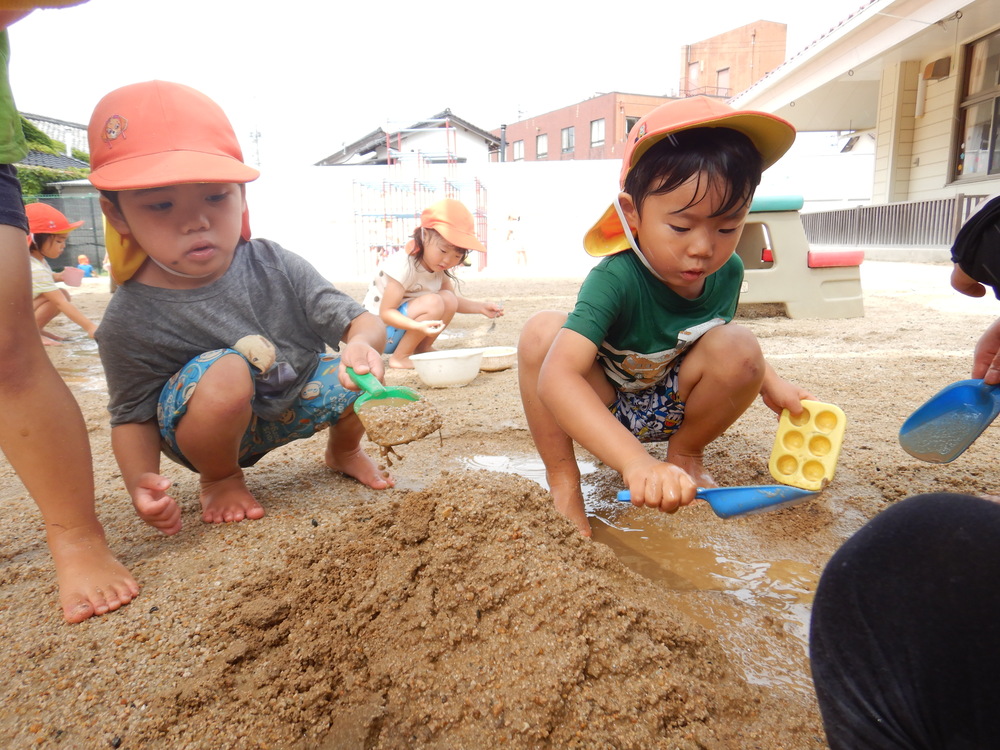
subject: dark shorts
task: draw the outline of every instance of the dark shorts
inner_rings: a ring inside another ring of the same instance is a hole
[[[351,407],[360,394],[340,386],[337,374],[340,358],[331,354],[317,354],[317,368],[296,399],[280,420],[268,421],[253,415],[241,442],[239,450],[239,466],[244,467],[251,466],[272,450],[295,440],[306,438],[336,422],[344,411]],[[183,457],[176,441],[176,430],[200,379],[213,363],[227,354],[243,355],[233,349],[219,349],[208,352],[193,359],[169,380],[161,392],[157,413],[163,454],[194,471],[194,467]],[[251,373],[256,371],[247,363]]]
[[[0,166],[0,224],[12,226],[22,229],[26,233],[30,230],[25,212],[20,183],[17,178],[16,171],[13,165],[5,164]]]
[[[609,409],[616,418],[641,442],[658,442],[668,440],[679,429],[684,417],[685,403],[678,398],[677,393],[679,369],[684,356],[680,356],[673,364],[664,379],[653,387],[637,392],[618,392]]]

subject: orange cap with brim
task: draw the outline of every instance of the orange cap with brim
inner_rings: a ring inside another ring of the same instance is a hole
[[[450,243],[456,247],[464,249],[486,252],[486,248],[476,236],[473,216],[463,203],[453,199],[446,198],[431,205],[422,211],[420,225],[424,229],[433,229],[439,233]]]
[[[132,190],[193,183],[245,183],[257,179],[259,172],[243,163],[242,152],[230,122],[221,108],[207,96],[185,85],[161,81],[151,81],[125,86],[109,93],[96,106],[88,127],[91,166],[90,181],[98,189],[111,191]],[[146,255],[134,238],[122,236],[105,221],[106,244],[113,277],[120,284],[130,278],[145,260]],[[250,239],[249,215],[244,211],[241,237]]]
[[[735,110],[718,100],[702,96],[697,96],[664,103],[641,118],[629,132],[620,175],[619,188],[624,189],[625,179],[631,169],[651,147],[669,135],[685,130],[704,127],[729,128],[747,135],[761,155],[764,170],[774,164],[791,146],[795,138],[795,129],[790,123],[772,114],[758,111]],[[614,254],[630,248],[630,242],[625,233],[623,222],[612,203],[584,237],[584,246],[589,255],[600,257]]]
[[[85,224],[83,220],[70,222],[67,217],[55,208],[47,204],[35,202],[25,206],[25,211],[29,224],[29,230],[31,234],[66,234]]]

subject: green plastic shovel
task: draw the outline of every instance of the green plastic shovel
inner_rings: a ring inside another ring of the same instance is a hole
[[[371,405],[380,406],[391,406],[403,401],[411,402],[420,400],[422,396],[413,389],[402,386],[383,386],[372,373],[360,374],[356,373],[350,366],[345,369],[353,382],[365,392],[354,402],[354,411],[360,414],[364,407]]]

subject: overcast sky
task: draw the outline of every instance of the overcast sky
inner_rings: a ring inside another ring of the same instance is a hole
[[[550,0],[511,0],[493,5],[471,0],[428,2],[325,0],[170,0],[94,0],[64,10],[39,10],[10,28],[12,52],[11,79],[17,105],[23,111],[86,124],[98,99],[121,85],[157,78],[194,86],[219,102],[234,123],[249,162],[259,157],[262,167],[286,160],[311,164],[379,126],[406,125],[450,107],[455,114],[486,130],[568,105],[605,91],[668,95],[677,90],[681,47],[761,19],[788,24],[787,55],[795,54],[869,1],[865,0],[825,0],[821,4],[799,0],[661,0],[657,3],[557,2]]]

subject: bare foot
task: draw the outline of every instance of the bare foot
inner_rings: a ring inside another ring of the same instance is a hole
[[[579,480],[570,481],[548,480],[550,485],[550,494],[553,498],[555,510],[573,522],[582,536],[589,538],[592,536],[592,528],[586,514],[584,500]]]
[[[65,619],[71,623],[78,623],[96,615],[103,615],[127,604],[138,595],[140,587],[128,570],[116,560],[107,545],[103,530],[98,524],[96,528],[70,529],[52,527],[48,528],[48,543],[56,568],[59,595]]]
[[[246,486],[243,477],[242,470],[228,477],[210,482],[201,482],[201,502],[203,510],[202,520],[207,523],[229,523],[241,521],[245,519],[254,520],[262,518],[265,514],[265,510],[255,499]]]
[[[53,340],[51,341],[60,342],[65,341],[64,337],[59,336],[44,329],[43,328],[40,332],[43,339],[46,338]]]
[[[388,363],[389,367],[395,369],[414,369],[414,365],[407,355],[407,357],[400,357],[390,356]]]
[[[342,473],[355,479],[361,483],[374,489],[386,489],[394,486],[394,479],[388,472],[381,470],[377,466],[362,448],[360,446],[345,454],[334,454],[328,447],[325,458],[325,463],[331,470]]]
[[[668,448],[668,455],[666,462],[677,466],[686,471],[695,483],[698,488],[713,488],[718,486],[710,474],[705,468],[703,464],[703,458],[700,456],[676,455],[670,454]]]
[[[57,341],[48,339],[43,336],[41,340],[44,346],[60,346],[62,341]]]

